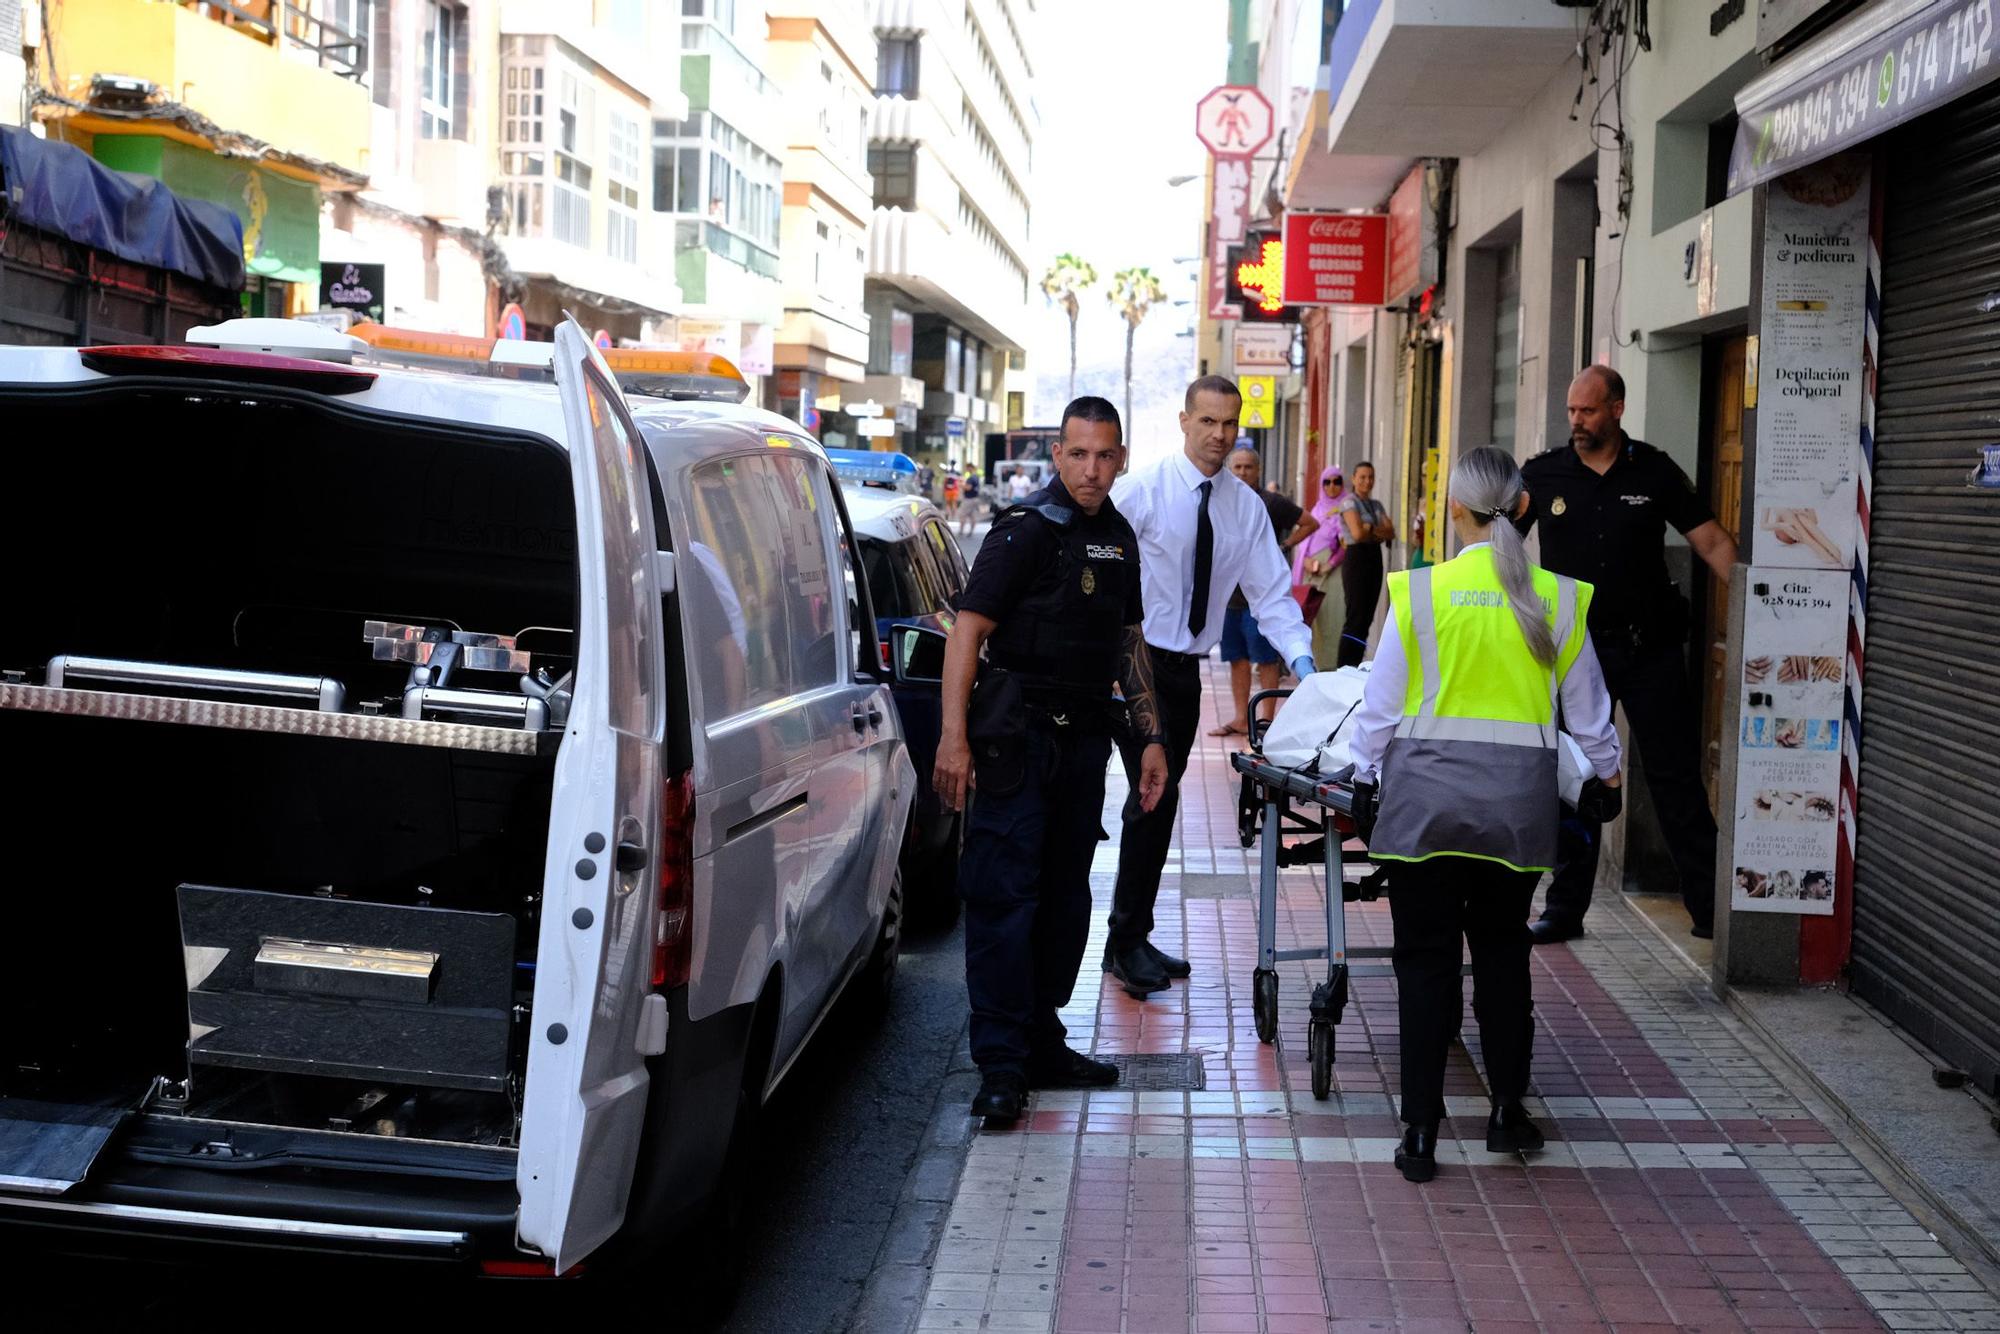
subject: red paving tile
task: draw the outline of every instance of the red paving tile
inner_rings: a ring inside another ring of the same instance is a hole
[[[1243,1334],[1453,1331],[1606,1330],[1644,1334],[1802,1328],[1881,1328],[1868,1306],[1759,1178],[1744,1169],[1450,1166],[1427,1188],[1408,1186],[1388,1164],[1246,1159],[1107,1158],[1094,1151],[1077,1158],[1055,1330]],[[1281,1045],[1256,1040],[1246,993],[1255,958],[1255,903],[1249,898],[1180,899],[1170,878],[1159,903],[1160,943],[1184,948],[1197,969],[1193,981],[1145,1004],[1106,983],[1097,999],[1097,1052],[1202,1052],[1211,1090],[1306,1092],[1305,1003],[1314,965],[1281,965]],[[1624,1011],[1569,948],[1533,953],[1536,1037],[1532,1092],[1549,1097],[1686,1098],[1688,1093]],[[1030,1135],[1091,1136],[1108,1145],[1135,1134],[1213,1136],[1250,1146],[1287,1144],[1297,1135],[1390,1139],[1401,1127],[1386,1111],[1317,1116],[1174,1115],[1148,1110],[1036,1111],[1021,1127]],[[1631,1113],[1543,1121],[1553,1140],[1662,1144],[1831,1143],[1833,1132],[1806,1118],[1657,1119]],[[1336,1090],[1348,1096],[1397,1092],[1397,1022],[1393,980],[1359,979],[1337,1037]],[[1214,743],[1203,740],[1183,794],[1182,835],[1192,848],[1235,849],[1235,783]],[[1280,946],[1319,944],[1324,926],[1313,873],[1285,871],[1277,908]],[[1447,1074],[1448,1096],[1484,1097],[1470,1007]],[[1392,934],[1384,902],[1349,908],[1349,944],[1386,945]],[[1471,1140],[1484,1133],[1480,1119],[1459,1117],[1446,1131]]]

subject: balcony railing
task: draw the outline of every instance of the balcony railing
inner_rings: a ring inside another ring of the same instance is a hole
[[[352,80],[361,81],[368,68],[368,39],[312,14],[306,7],[287,0],[181,0],[182,5],[233,29],[241,30],[264,43],[312,53],[320,67]]]
[[[739,234],[712,223],[681,219],[676,225],[676,251],[704,248],[762,277],[774,279],[780,277],[780,260],[777,254]]]

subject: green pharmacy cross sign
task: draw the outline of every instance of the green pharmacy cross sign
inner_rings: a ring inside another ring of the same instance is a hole
[[[1870,34],[1863,28],[1877,11],[1864,10],[1849,23],[1753,80],[1736,98],[1740,124],[1731,160],[1728,189],[1733,194],[1865,141],[2000,77],[2000,53],[1996,53],[1995,0],[1936,0],[1899,21]]]

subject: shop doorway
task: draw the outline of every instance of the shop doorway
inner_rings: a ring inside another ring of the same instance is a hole
[[[1704,346],[1703,445],[1699,481],[1721,526],[1740,544],[1744,403],[1748,341],[1742,332],[1709,339]],[[1697,558],[1691,564],[1695,598],[1693,622],[1696,629],[1694,675],[1701,684],[1703,728],[1702,765],[1711,808],[1716,806],[1724,721],[1734,716],[1734,697],[1727,687],[1728,588]]]

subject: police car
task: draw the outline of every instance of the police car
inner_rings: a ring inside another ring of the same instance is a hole
[[[846,506],[818,445],[792,421],[740,405],[743,380],[721,359],[600,351],[568,320],[547,345],[360,328],[358,338],[293,321],[232,321],[168,347],[0,347],[0,412],[9,425],[8,613],[0,621],[0,753],[8,758],[9,959],[0,987],[0,1225],[13,1245],[118,1253],[137,1242],[437,1260],[506,1275],[560,1274],[590,1264],[725,1270],[746,1128],[844,990],[882,999],[895,973],[902,914],[898,860],[916,784]]]
[[[842,460],[843,451],[828,451],[843,487],[875,613],[880,652],[886,669],[894,658],[893,627],[903,624],[947,635],[968,572],[964,557],[941,512],[927,500],[881,484],[875,477],[891,472],[862,451],[859,460]],[[934,922],[950,921],[957,911],[956,882],[959,821],[939,800],[929,784],[941,728],[939,685],[904,674],[892,689],[917,777],[910,829],[903,855],[904,879],[913,911]]]

